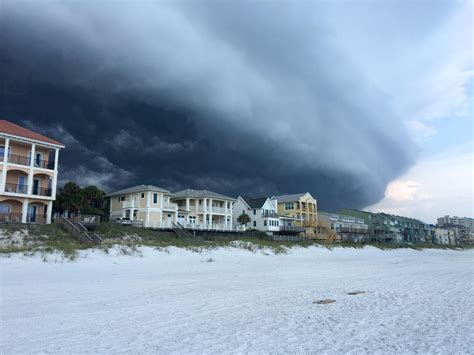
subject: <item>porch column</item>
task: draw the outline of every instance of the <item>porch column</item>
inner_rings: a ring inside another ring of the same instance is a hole
[[[190,198],[186,198],[186,211],[189,211],[190,209]]]
[[[5,191],[5,187],[7,171],[7,164],[6,164],[8,161],[9,143],[10,139],[8,138],[5,139],[5,144],[3,160],[4,163],[2,173],[0,184],[0,192],[2,193]]]
[[[213,212],[212,203],[213,205],[213,199],[210,199],[209,202],[209,212]]]
[[[160,196],[160,208],[163,208],[164,206],[163,193],[161,193]]]
[[[207,214],[205,213],[203,213],[203,217],[201,218],[203,218],[203,222],[202,224],[205,229],[207,228]]]
[[[213,216],[212,212],[209,216],[209,223],[210,229],[213,228],[214,228],[213,221],[212,223]]]
[[[23,202],[22,208],[22,212],[21,223],[27,223],[27,217],[28,209],[29,199],[27,198],[25,198]]]
[[[34,158],[35,156],[36,144],[33,143],[31,147],[30,155],[29,168],[27,183],[27,194],[32,194],[33,176],[33,171],[35,159]]]
[[[52,211],[53,201],[48,201],[47,210],[46,222],[47,224],[51,224]]]
[[[55,157],[54,170],[52,182],[51,187],[51,193],[53,200],[56,198],[57,185],[58,167],[59,152],[59,148],[56,148],[55,151]]]
[[[145,227],[150,227],[150,209],[149,211],[151,204],[151,191],[147,191],[146,198],[146,212],[145,223]]]

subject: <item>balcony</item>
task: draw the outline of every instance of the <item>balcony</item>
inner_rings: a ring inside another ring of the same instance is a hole
[[[8,163],[26,166],[30,166],[31,159],[30,157],[18,155],[10,154],[7,159]],[[34,167],[39,168],[54,170],[54,162],[52,162],[42,159],[35,159],[33,163]]]
[[[6,183],[5,186],[5,192],[16,193],[27,194],[28,192],[28,186],[25,184],[16,184]]]
[[[134,208],[136,207],[134,201],[123,201],[122,203],[122,207],[123,209],[130,208]]]
[[[169,202],[165,202],[164,201],[162,209],[163,208],[164,209],[170,209],[174,210],[179,206],[175,203]]]
[[[208,206],[207,208],[204,206],[199,206],[199,207],[198,211],[202,213],[215,213],[224,214],[226,213],[225,208],[221,207],[215,207],[213,206],[212,208]]]
[[[368,228],[363,228],[345,227],[337,227],[335,228],[336,232],[345,233],[366,234],[369,233]]]
[[[295,232],[303,232],[306,230],[303,227],[295,226],[282,225],[278,228],[280,228],[280,231]]]
[[[313,220],[304,220],[303,222],[303,226],[306,227],[317,227],[317,221]]]
[[[273,212],[263,212],[262,215],[263,218],[279,218],[279,215],[277,213]]]
[[[16,223],[20,223],[22,219],[22,213],[17,213],[11,212],[5,213],[1,212],[0,215],[0,223],[11,223],[9,222]]]
[[[48,197],[52,196],[52,189],[50,188],[43,188],[35,186],[33,186],[32,193],[34,195],[42,196],[46,196]]]

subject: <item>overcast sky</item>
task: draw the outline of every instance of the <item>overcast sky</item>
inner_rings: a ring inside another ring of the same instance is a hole
[[[68,146],[61,156],[60,181],[74,180],[82,184],[96,184],[108,191],[136,184],[153,184],[173,190],[189,187],[208,189],[232,195],[267,195],[310,191],[318,200],[320,209],[334,211],[342,207],[367,208],[418,217],[430,222],[442,214],[473,215],[473,50],[472,46],[473,8],[472,1],[392,1],[280,2],[236,1],[148,1],[144,2],[48,1],[29,2],[4,0],[0,5],[0,116],[63,141]]]

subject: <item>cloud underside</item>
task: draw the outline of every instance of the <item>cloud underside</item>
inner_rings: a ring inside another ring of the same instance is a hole
[[[266,195],[309,191],[318,199],[321,208],[334,210],[344,206],[361,207],[373,204],[383,197],[385,186],[410,166],[414,149],[403,124],[383,91],[370,83],[349,57],[339,49],[323,16],[302,6],[283,6],[277,3],[253,4],[251,13],[246,2],[194,6],[190,3],[172,2],[144,3],[139,6],[85,2],[57,3],[29,3],[7,2],[4,7],[0,35],[2,47],[0,74],[3,87],[0,96],[2,117],[36,129],[66,143],[68,147],[61,155],[61,177],[85,183],[95,183],[109,190],[141,183],[155,184],[172,190],[186,187],[205,188],[229,194]]]

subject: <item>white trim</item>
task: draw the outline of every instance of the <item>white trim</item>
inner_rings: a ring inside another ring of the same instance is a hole
[[[0,132],[0,137],[7,139],[7,138],[11,138],[15,140],[31,144],[36,144],[41,145],[46,147],[61,148],[65,148],[65,146],[64,145],[51,143],[46,142],[29,138],[20,136],[18,136],[2,132]]]

